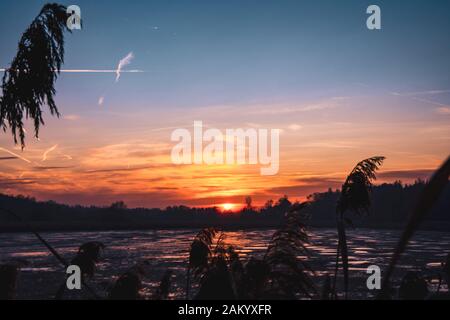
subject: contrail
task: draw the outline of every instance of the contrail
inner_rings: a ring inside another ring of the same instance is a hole
[[[48,154],[53,151],[58,147],[58,145],[54,145],[54,146],[50,148],[43,153],[42,162],[46,161],[47,159]]]
[[[58,71],[64,73],[113,73],[117,74],[117,69],[114,70],[110,69],[62,69]],[[120,73],[142,73],[145,71],[139,70],[120,70]],[[8,69],[0,68],[0,72],[4,72]],[[53,70],[54,72],[59,72],[57,71],[57,70]]]
[[[403,96],[408,96],[427,95],[437,95],[441,94],[450,93],[450,89],[446,89],[444,90],[433,90],[423,91],[407,92],[403,93],[395,92],[391,93],[394,95]]]
[[[450,105],[443,104],[439,102],[433,101],[426,99],[425,99],[414,97],[411,98],[417,101],[431,104],[436,106],[443,107],[447,107]]]
[[[120,78],[122,70],[123,67],[130,64],[132,59],[134,58],[134,56],[133,52],[130,52],[129,54],[119,61],[119,63],[116,72],[116,82],[118,82]]]
[[[116,75],[118,70],[108,70],[82,69],[62,69],[64,70],[60,70],[60,72],[65,73],[115,73],[116,73]],[[142,73],[145,71],[139,70],[120,70],[120,73]]]
[[[0,146],[0,150],[1,150],[14,156],[28,163],[31,163],[31,161],[13,152],[8,150],[1,147]]]
[[[435,106],[448,108],[450,106],[436,101],[416,97],[416,95],[422,95],[427,94],[431,95],[436,94],[446,93],[450,90],[433,90],[431,91],[426,91],[413,93],[403,94],[396,92],[390,92],[391,95],[396,96],[407,98],[417,101],[433,105]]]

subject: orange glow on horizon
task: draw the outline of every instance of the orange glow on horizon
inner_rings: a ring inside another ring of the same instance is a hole
[[[219,206],[222,208],[222,211],[227,212],[233,211],[236,207],[236,205],[231,203],[225,203]]]
[[[399,119],[391,122],[383,118],[369,120],[354,116],[342,119],[338,106],[327,111],[336,118],[333,122],[312,116],[308,119],[293,121],[291,113],[284,115],[283,110],[276,121],[265,122],[267,113],[257,116],[251,106],[242,105],[231,109],[227,114],[240,114],[239,119],[229,118],[226,125],[231,128],[251,127],[250,123],[258,124],[258,120],[268,128],[280,128],[284,130],[280,140],[280,172],[274,176],[260,176],[261,165],[174,165],[171,160],[171,151],[174,145],[170,138],[173,123],[161,121],[152,124],[152,119],[171,119],[171,114],[164,111],[129,114],[127,119],[143,128],[138,134],[122,123],[122,117],[108,117],[105,123],[92,123],[83,117],[71,113],[70,120],[49,120],[40,141],[29,139],[24,151],[13,144],[9,135],[0,134],[0,181],[3,194],[32,196],[41,201],[52,200],[63,204],[108,206],[117,201],[124,201],[128,207],[164,208],[168,206],[186,205],[192,207],[216,207],[225,214],[240,211],[245,205],[245,198],[251,195],[253,207],[262,207],[271,199],[274,203],[286,194],[291,201],[304,201],[312,193],[339,189],[350,171],[360,160],[376,155],[384,155],[387,159],[378,174],[377,184],[400,180],[404,183],[412,183],[418,178],[427,179],[448,155],[448,139],[450,132],[447,119],[441,117],[425,122]],[[204,123],[211,124],[223,122],[224,115],[218,111],[209,113]],[[250,107],[251,115],[238,113]],[[264,106],[268,111],[280,109],[275,106]],[[328,132],[336,132],[338,136],[329,136]],[[340,101],[331,99],[329,103]],[[91,132],[99,132],[95,137]]]

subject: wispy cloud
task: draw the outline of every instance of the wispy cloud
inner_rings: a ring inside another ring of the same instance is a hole
[[[118,83],[120,79],[122,73],[129,72],[127,73],[131,73],[142,72],[139,70],[123,70],[124,67],[130,64],[132,63],[130,62],[134,59],[134,55],[133,52],[129,52],[124,58],[120,59],[116,70],[112,71],[116,74],[115,83]],[[105,101],[105,94],[101,95],[103,96],[100,96],[97,102],[98,106],[103,106]],[[112,70],[104,70],[108,72]]]
[[[436,111],[438,114],[445,115],[450,115],[450,107],[439,107],[441,108],[437,108]]]
[[[0,182],[0,186],[3,188],[8,188],[26,185],[35,184],[35,183],[36,182],[25,179],[2,179]]]
[[[297,124],[292,124],[288,126],[288,129],[292,131],[298,131],[302,129],[303,127],[301,125]]]
[[[442,110],[444,110],[444,115],[446,109],[450,109],[448,105],[432,100],[417,97],[426,95],[430,96],[443,94],[450,93],[450,90],[429,90],[427,91],[406,92],[404,93],[394,92],[390,92],[391,95],[401,97],[409,98],[413,100],[440,107],[442,108],[436,109],[439,111],[437,112],[442,114]]]
[[[411,170],[405,170],[387,171],[381,172],[378,174],[380,178],[386,179],[407,180],[424,179],[428,179],[432,175],[435,170],[433,169],[413,169]]]
[[[323,103],[313,104],[305,106],[291,106],[272,108],[274,107],[263,109],[259,107],[257,109],[253,109],[246,113],[249,114],[262,115],[277,115],[297,113],[317,111],[328,109],[331,109],[337,107],[336,103],[331,102],[329,103]]]
[[[130,52],[129,54],[119,61],[119,63],[116,72],[116,80],[114,81],[118,82],[120,78],[122,70],[122,68],[130,64],[131,64],[131,62],[134,57],[134,56],[133,52]]]
[[[319,142],[314,142],[297,145],[298,147],[303,148],[320,148],[339,149],[354,149],[358,147],[354,144],[356,143],[347,142],[327,141],[317,141]]]
[[[74,166],[37,166],[32,169],[35,171],[44,171],[57,170],[61,170],[74,168]]]
[[[408,92],[402,93],[396,92],[392,92],[392,95],[401,96],[408,96],[427,95],[437,95],[441,94],[450,93],[450,89],[446,89],[444,90],[432,90],[422,91]]]
[[[132,167],[120,168],[102,169],[94,170],[88,170],[83,173],[85,173],[89,174],[98,173],[119,172],[125,172],[138,171],[150,169],[154,169],[164,167],[170,167],[173,165],[171,164],[154,164],[152,165],[148,165],[136,167]]]
[[[22,160],[28,163],[30,163],[32,162],[24,157],[20,156],[20,155],[13,152],[4,148],[0,147],[0,150],[5,152]]]
[[[48,157],[48,155],[58,147],[58,145],[55,145],[45,151],[43,154],[42,158],[42,162],[46,161]]]
[[[448,107],[448,105],[438,102],[427,99],[419,98],[415,97],[411,97],[411,99],[421,102],[437,106],[442,107]]]
[[[80,116],[73,114],[69,114],[71,115],[67,115],[63,117],[63,119],[71,121],[76,121],[80,119]]]

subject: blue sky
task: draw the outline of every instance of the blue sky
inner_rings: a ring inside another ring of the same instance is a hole
[[[138,107],[144,107],[150,102],[171,106],[192,106],[311,97],[353,91],[353,83],[364,83],[378,90],[411,91],[449,87],[450,53],[449,33],[450,29],[450,1],[376,1],[382,10],[383,31],[368,31],[365,25],[365,8],[374,1],[234,1],[167,1],[76,1],[72,3],[81,6],[85,29],[67,37],[66,68],[115,68],[118,60],[131,51],[136,55],[133,67],[145,70],[146,74],[129,76],[118,92],[111,97],[118,103],[127,102],[132,94]],[[20,35],[45,1],[1,1],[0,8],[2,15],[0,26],[2,30],[0,64],[6,66],[12,59]],[[81,98],[75,93],[82,90],[85,103],[108,85],[109,77],[104,75],[66,77],[59,85],[72,101]]]

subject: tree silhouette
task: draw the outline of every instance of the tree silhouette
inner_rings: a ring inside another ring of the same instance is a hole
[[[247,196],[245,199],[246,209],[251,210],[253,209],[252,204],[252,198],[251,196]]]
[[[18,45],[18,52],[11,65],[5,72],[2,82],[3,97],[0,98],[0,126],[5,131],[9,126],[16,144],[19,140],[23,149],[25,145],[24,119],[31,118],[34,122],[35,137],[38,137],[40,125],[44,125],[42,114],[42,108],[44,104],[48,105],[51,114],[60,117],[54,98],[56,92],[54,85],[64,60],[64,31],[68,30],[66,23],[68,17],[65,6],[54,4],[46,4],[38,15],[24,33]]]
[[[113,203],[112,203],[110,207],[111,210],[117,210],[115,211],[126,210],[127,208],[127,206],[125,202],[123,201],[118,201]]]

